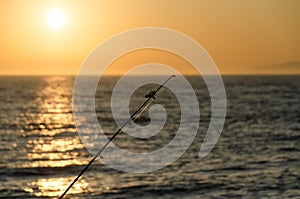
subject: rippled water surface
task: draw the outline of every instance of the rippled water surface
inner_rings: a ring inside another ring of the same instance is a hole
[[[220,139],[211,153],[203,159],[198,159],[198,153],[210,120],[210,100],[205,84],[197,77],[188,77],[198,96],[201,110],[201,120],[197,136],[192,145],[181,158],[169,166],[155,172],[140,174],[124,173],[108,167],[97,161],[71,189],[67,198],[105,198],[109,199],[124,198],[182,198],[186,199],[215,198],[300,198],[300,80],[300,76],[224,76],[224,81],[228,98],[227,105],[228,110],[224,129]],[[60,195],[76,175],[92,157],[82,144],[76,130],[72,117],[72,93],[74,77],[0,77],[0,198],[54,198]],[[155,150],[169,142],[174,135],[172,129],[178,128],[179,115],[177,102],[171,93],[161,94],[157,103],[161,102],[167,109],[169,119],[167,128],[168,134],[157,134],[154,139],[144,140],[134,139],[125,134],[120,134],[114,142],[119,146],[135,152],[143,152]],[[110,91],[117,77],[108,77],[104,82],[105,86],[98,89],[95,102],[98,118],[108,136],[112,134],[117,128],[111,116],[110,109]],[[142,98],[133,97],[130,106],[130,111],[134,110],[137,104],[142,102]],[[139,96],[146,93],[151,85],[139,89],[134,95]],[[143,117],[139,124],[148,123],[147,116]]]

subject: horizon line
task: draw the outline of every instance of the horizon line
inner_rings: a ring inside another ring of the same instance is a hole
[[[224,74],[220,74],[222,76],[300,76],[300,72],[298,73],[231,73],[233,74],[228,73]],[[71,77],[75,77],[79,74],[0,74],[0,77],[49,77],[62,76]],[[127,75],[130,76],[168,76],[173,74],[130,74],[132,75]],[[207,74],[200,75],[202,74],[182,74],[180,75],[187,76],[214,76],[219,74]],[[114,77],[124,76],[120,74],[104,74],[106,75],[103,75],[101,76]],[[80,75],[90,77],[97,76],[99,75],[95,75],[89,74],[91,75]]]

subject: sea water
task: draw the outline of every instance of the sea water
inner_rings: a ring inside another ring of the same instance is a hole
[[[210,108],[211,104],[208,91],[201,77],[187,77],[195,91],[199,100],[201,116],[198,133],[191,146],[177,161],[166,167],[153,172],[136,174],[119,171],[109,167],[97,160],[68,193],[67,198],[105,198],[109,199],[124,198],[160,198],[164,199],[173,198],[195,199],[202,198],[300,198],[300,76],[223,76],[227,97],[227,113],[224,128],[220,138],[216,145],[209,155],[202,159],[198,159],[198,154],[209,124],[211,115]],[[39,77],[0,77],[0,198],[57,198],[88,162],[93,157],[81,142],[72,115],[72,93],[74,77],[68,76],[57,77],[51,76]],[[174,136],[180,122],[180,114],[178,102],[171,92],[161,93],[157,103],[161,103],[166,107],[169,120],[164,133],[159,133],[152,138],[146,139],[133,138],[123,133],[118,136],[114,142],[117,146],[137,153],[156,150],[167,144]],[[98,119],[108,137],[112,135],[117,128],[111,113],[110,104],[111,91],[118,77],[106,77],[96,94],[95,102]],[[139,89],[132,98],[129,109],[131,113],[144,99],[140,95],[146,94],[154,85],[148,85]],[[138,123],[142,125],[148,125],[149,119],[146,114]]]

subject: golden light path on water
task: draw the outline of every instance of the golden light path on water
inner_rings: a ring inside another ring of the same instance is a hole
[[[55,140],[42,140],[44,139],[36,140],[30,140],[27,145],[31,145],[34,146],[32,152],[27,155],[30,160],[32,160],[32,168],[39,167],[63,167],[71,165],[81,165],[86,163],[88,161],[79,160],[73,157],[79,156],[79,153],[77,152],[64,153],[64,152],[78,149],[82,149],[83,147],[78,138],[63,138]]]
[[[44,197],[56,197],[61,195],[66,187],[67,187],[73,178],[74,177],[61,177],[57,178],[39,179],[38,181],[27,184],[29,185],[23,190],[29,193],[34,193],[35,196]],[[88,184],[84,179],[80,179],[76,184],[75,183],[69,193],[72,194],[77,194],[86,192],[88,188]],[[35,188],[39,190],[37,191],[30,187],[37,187]]]
[[[72,180],[73,180],[75,176],[69,177],[62,177],[42,178],[32,182],[28,183],[24,190],[26,192],[39,197],[51,197],[56,198],[60,196],[65,190]],[[87,193],[94,193],[96,189],[98,193],[112,191],[113,187],[118,186],[122,187],[117,181],[117,179],[113,177],[106,174],[98,174],[102,181],[88,181],[88,178],[81,178],[73,185],[72,189],[69,190],[67,198],[72,198],[72,195],[80,194]]]
[[[17,164],[12,164],[11,167],[18,167],[33,174],[24,185],[22,189],[31,196],[56,198],[61,195],[74,179],[84,166],[89,162],[92,157],[81,142],[76,130],[72,117],[71,105],[73,81],[68,81],[63,77],[43,77],[41,85],[36,86],[32,98],[33,101],[26,105],[30,111],[23,113],[22,118],[25,118],[23,122],[25,127],[20,132],[25,141],[24,151],[26,162],[21,162]],[[119,181],[118,177],[101,171],[100,163],[95,162],[93,169],[100,172],[88,172],[77,181],[69,191],[67,198],[78,197],[88,194],[95,194],[100,195],[107,192],[114,192],[116,188],[120,188],[130,186],[137,186],[136,182],[128,182],[125,184]]]
[[[48,77],[44,79],[46,82],[43,88],[37,92],[35,102],[38,109],[37,113],[32,115],[33,121],[28,124],[29,128],[29,132],[22,131],[26,136],[30,135],[34,139],[28,139],[26,146],[28,150],[27,156],[30,163],[28,167],[37,169],[44,168],[49,169],[61,168],[69,166],[83,165],[87,163],[89,159],[88,155],[81,153],[85,153],[84,147],[81,143],[76,131],[72,118],[71,105],[71,97],[72,93],[71,86],[67,85],[64,77]],[[24,190],[26,192],[39,197],[55,197],[60,196],[73,179],[76,177],[77,172],[74,173],[74,176],[63,177],[59,176],[61,172],[55,178],[51,177],[45,178],[42,176],[36,180],[28,183]],[[76,194],[85,193],[88,188],[88,184],[82,177],[72,188],[69,192],[69,194]]]
[[[71,92],[65,84],[65,78],[61,77],[48,77],[46,87],[41,90],[37,95],[36,102],[39,106],[39,115],[33,123],[39,127],[31,132],[38,134],[37,139],[29,139],[26,146],[32,150],[27,155],[29,160],[32,160],[32,167],[62,167],[75,164],[80,165],[86,163],[81,160],[80,162],[76,157],[79,155],[79,151],[84,148],[80,141],[79,137],[78,137],[72,120],[71,107]],[[65,133],[69,133],[71,136],[57,136]],[[72,135],[76,133],[76,136]]]

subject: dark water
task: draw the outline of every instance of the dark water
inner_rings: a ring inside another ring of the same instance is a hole
[[[67,198],[105,198],[109,199],[124,198],[144,198],[148,199],[157,198],[182,198],[186,199],[211,198],[300,198],[300,84],[300,76],[225,76],[224,80],[228,99],[228,110],[224,129],[220,139],[211,153],[203,159],[198,159],[198,153],[210,119],[210,102],[207,90],[201,79],[194,77],[188,77],[200,99],[201,119],[198,135],[191,146],[182,157],[168,167],[150,173],[140,174],[124,173],[110,168],[97,161],[74,186]],[[80,142],[72,117],[71,105],[72,97],[73,77],[0,77],[0,198],[53,198],[59,195],[86,163],[90,160],[91,156]],[[137,152],[135,142],[121,135],[115,142],[120,146]],[[112,133],[115,129],[115,124],[108,113],[105,118],[100,118],[106,130]],[[163,137],[148,142],[149,146],[159,147],[167,141]],[[175,100],[168,102],[170,108],[168,115],[176,112]],[[106,80],[108,91],[114,81],[114,78]],[[108,111],[97,106],[97,112]],[[100,95],[96,95],[96,102],[101,102]],[[178,126],[175,116],[174,123],[174,129]],[[136,103],[131,103],[133,108]]]

